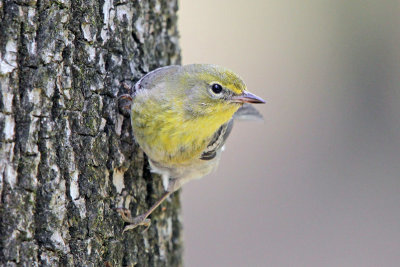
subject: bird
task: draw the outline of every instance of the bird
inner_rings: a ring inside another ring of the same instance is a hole
[[[239,76],[232,71],[220,66],[209,64],[191,64],[187,65],[172,65],[155,69],[144,76],[134,85],[134,95],[124,94],[119,97],[129,101],[127,107],[130,111],[133,137],[147,156],[151,171],[161,175],[165,191],[158,201],[147,211],[140,215],[133,217],[128,209],[121,208],[117,209],[123,220],[129,224],[124,228],[124,232],[140,226],[145,226],[147,230],[151,223],[149,216],[168,196],[179,189],[182,185],[191,180],[200,178],[210,173],[217,168],[224,145],[232,129],[234,120],[249,120],[262,118],[261,114],[250,105],[265,103],[263,99],[248,91],[244,82]]]

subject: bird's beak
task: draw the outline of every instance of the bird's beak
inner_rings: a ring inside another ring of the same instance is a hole
[[[238,103],[254,103],[252,104],[261,103],[265,103],[265,101],[261,98],[249,92],[245,91],[240,95],[232,97],[232,101]]]

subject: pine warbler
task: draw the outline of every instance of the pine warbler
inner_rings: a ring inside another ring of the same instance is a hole
[[[123,97],[130,100],[131,120],[134,137],[148,157],[152,172],[161,174],[166,192],[146,213],[133,218],[128,210],[122,209],[118,210],[124,221],[129,222],[124,231],[143,225],[149,227],[151,221],[147,217],[172,193],[180,188],[183,184],[192,179],[200,178],[214,170],[218,165],[222,148],[233,126],[233,119],[237,117],[256,117],[261,115],[247,103],[265,103],[265,101],[257,96],[246,91],[246,87],[241,78],[231,71],[215,65],[195,64],[182,66],[170,66],[159,68],[147,74],[135,84],[135,91],[133,96],[125,95]]]

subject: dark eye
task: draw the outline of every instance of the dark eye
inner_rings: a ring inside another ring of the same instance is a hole
[[[220,94],[222,91],[222,86],[220,84],[214,83],[211,88],[214,93],[216,94]]]

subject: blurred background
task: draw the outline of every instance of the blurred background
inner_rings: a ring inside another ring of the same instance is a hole
[[[191,182],[183,187],[183,208],[186,266],[399,266],[400,262],[400,1],[350,1],[224,0],[180,0],[179,18],[183,64],[196,63],[212,63],[228,67],[243,77],[250,91],[267,100],[267,104],[257,106],[265,118],[265,123],[237,122],[228,141],[218,171],[200,180]]]

